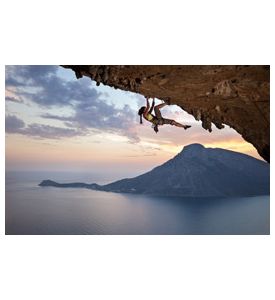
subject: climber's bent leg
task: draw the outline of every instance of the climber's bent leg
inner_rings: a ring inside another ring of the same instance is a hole
[[[154,111],[156,116],[158,119],[162,119],[162,116],[160,110],[160,109],[168,104],[165,103],[161,103],[163,104],[160,104],[154,107]]]

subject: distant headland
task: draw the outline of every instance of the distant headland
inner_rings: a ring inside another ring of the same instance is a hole
[[[191,197],[221,197],[244,196],[269,195],[270,191],[270,165],[265,162],[244,154],[219,148],[206,148],[200,144],[192,144],[184,147],[182,151],[170,160],[148,172],[142,175],[132,178],[128,178],[104,185],[81,183],[77,182],[73,183],[58,183],[51,180],[43,180],[38,186],[45,187],[74,188],[83,188],[101,191],[124,193],[131,193],[170,196]]]

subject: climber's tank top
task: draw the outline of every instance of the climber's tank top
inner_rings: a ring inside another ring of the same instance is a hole
[[[145,117],[147,120],[151,122],[154,118],[154,116],[149,113],[147,113]]]

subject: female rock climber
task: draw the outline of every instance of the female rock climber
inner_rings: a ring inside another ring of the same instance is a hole
[[[158,126],[160,126],[166,124],[174,125],[175,126],[184,128],[185,130],[191,127],[190,125],[184,125],[177,122],[175,120],[163,118],[161,114],[160,109],[166,105],[168,105],[166,103],[162,103],[154,107],[155,103],[154,97],[153,100],[151,108],[150,105],[149,100],[150,99],[146,98],[146,107],[144,106],[139,109],[138,113],[140,117],[140,124],[142,124],[142,116],[148,121],[152,123],[152,127],[157,134],[158,130]],[[153,109],[154,109],[155,115],[151,114]]]

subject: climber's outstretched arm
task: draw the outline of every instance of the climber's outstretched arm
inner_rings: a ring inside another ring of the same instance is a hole
[[[148,112],[150,108],[150,105],[149,100],[150,99],[146,98],[146,108],[143,114],[144,115],[146,115]]]
[[[153,98],[152,106],[151,107],[149,111],[150,115],[152,113],[155,103],[155,99]]]

